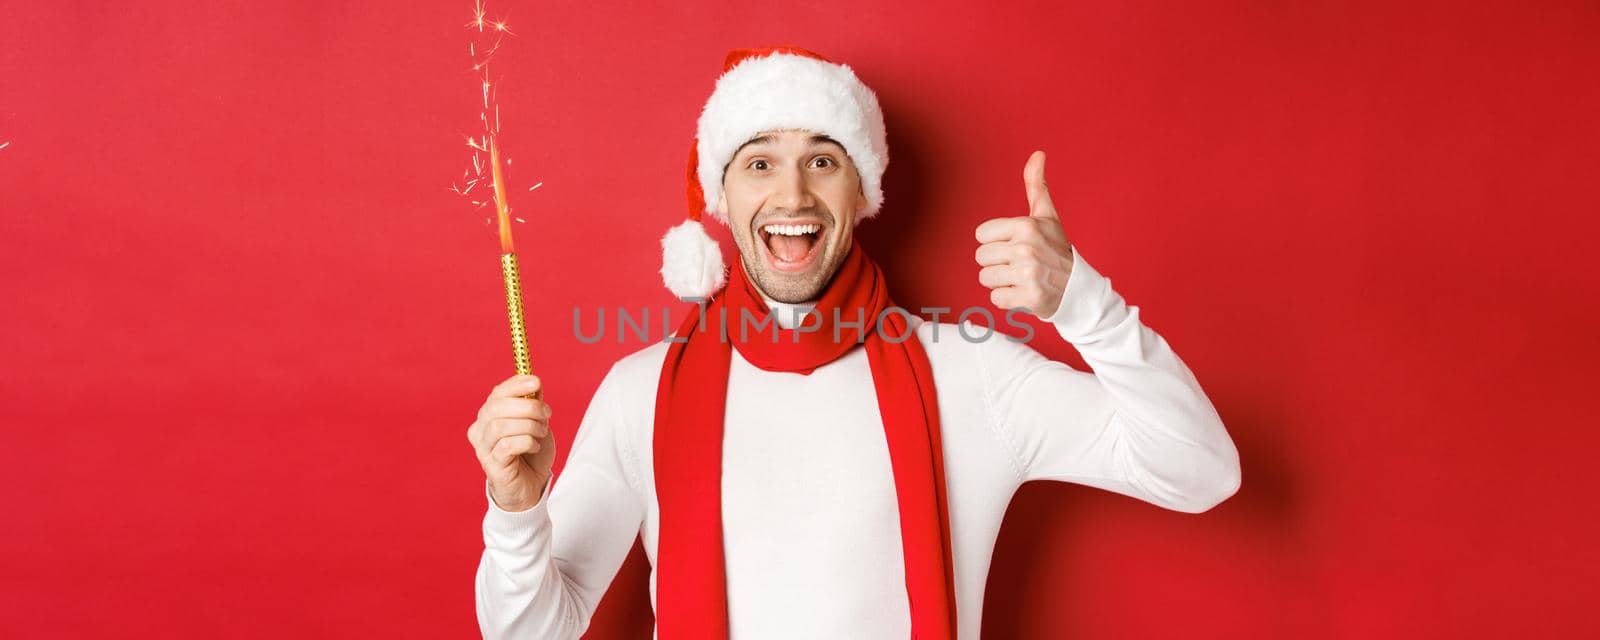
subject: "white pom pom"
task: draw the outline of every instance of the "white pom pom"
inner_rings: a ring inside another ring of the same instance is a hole
[[[719,246],[706,232],[699,221],[687,220],[669,229],[662,239],[663,261],[661,272],[665,285],[677,298],[708,298],[726,284],[726,271]]]

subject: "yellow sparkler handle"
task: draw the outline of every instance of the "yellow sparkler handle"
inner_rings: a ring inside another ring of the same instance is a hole
[[[508,316],[513,346],[516,374],[527,375],[531,373],[531,366],[525,327],[523,301],[517,255],[513,253],[502,253],[501,261],[508,311]]]

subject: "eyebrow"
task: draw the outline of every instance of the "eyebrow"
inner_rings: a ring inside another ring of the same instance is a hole
[[[776,137],[771,134],[767,134],[752,138],[741,145],[730,157],[729,163],[747,146],[754,144],[766,144],[774,142]],[[812,134],[809,140],[810,144],[827,143],[838,146],[841,150],[844,149],[843,145],[829,136],[822,134]]]

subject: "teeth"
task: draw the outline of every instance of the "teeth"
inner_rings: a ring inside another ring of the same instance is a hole
[[[821,230],[821,225],[817,224],[791,225],[772,224],[762,227],[768,234],[794,236],[816,233]]]

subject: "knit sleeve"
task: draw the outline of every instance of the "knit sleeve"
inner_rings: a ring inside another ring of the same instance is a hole
[[[483,637],[489,639],[578,639],[587,628],[594,611],[631,548],[644,519],[644,506],[629,480],[624,425],[616,403],[614,369],[603,380],[582,420],[564,468],[545,488],[545,494],[533,508],[518,512],[505,512],[486,495],[488,506],[483,522],[484,550],[476,574],[476,613]]]
[[[1127,495],[1170,509],[1194,513],[1205,511],[1235,493],[1241,479],[1237,451],[1220,418],[1195,377],[1162,337],[1139,320],[1139,307],[1127,305],[1111,284],[1075,251],[1074,264],[1061,304],[1046,320],[1081,353],[1092,374],[1046,358],[1025,344],[1006,339],[990,340],[984,354],[992,418],[1023,471],[1023,480],[1049,479],[1083,484]]]

